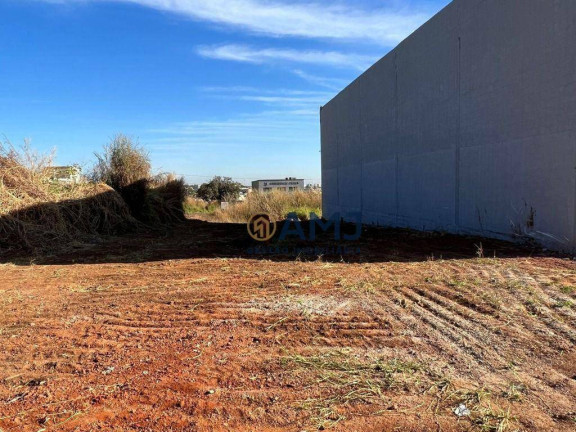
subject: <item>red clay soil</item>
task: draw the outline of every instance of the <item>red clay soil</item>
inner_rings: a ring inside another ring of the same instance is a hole
[[[575,431],[576,425],[576,267],[573,261],[499,243],[476,239],[367,229],[352,256],[291,254],[292,244],[285,244],[284,255],[251,256],[244,226],[191,221],[168,235],[150,234],[113,239],[58,256],[5,258],[0,268],[0,430],[4,432],[75,431],[295,431],[326,429],[349,431],[514,431]],[[462,404],[460,416],[453,411]],[[319,243],[329,247],[328,238]]]

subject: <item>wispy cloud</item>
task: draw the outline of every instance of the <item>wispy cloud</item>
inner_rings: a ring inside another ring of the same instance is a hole
[[[251,47],[246,45],[228,44],[227,45],[203,46],[197,49],[198,54],[204,57],[214,59],[258,64],[267,63],[293,63],[323,65],[350,68],[362,71],[371,65],[378,57],[330,51],[302,50],[291,49],[259,48]]]
[[[338,90],[343,89],[347,85],[349,81],[344,79],[332,78],[311,74],[301,70],[296,69],[291,72],[306,81],[314,85],[334,90]]]
[[[335,95],[331,92],[323,91],[314,91],[283,89],[282,88],[273,90],[248,87],[239,87],[231,86],[229,87],[205,87],[203,90],[210,93],[215,97],[228,99],[235,99],[254,103],[264,105],[271,108],[278,114],[318,116],[319,107],[331,99]],[[270,110],[266,112],[270,115]]]
[[[146,131],[141,138],[156,155],[175,154],[185,154],[188,159],[197,159],[201,165],[211,158],[218,160],[217,166],[225,166],[229,171],[233,171],[239,157],[246,157],[251,160],[250,171],[231,172],[232,175],[247,176],[269,176],[284,172],[288,175],[302,170],[302,158],[318,160],[319,140],[317,122],[318,111],[313,116],[308,113],[301,113],[297,110],[291,111],[264,111],[259,113],[234,115],[227,118],[175,123]],[[292,170],[287,169],[290,163],[296,168]]]
[[[158,144],[165,143],[192,142],[197,145],[225,144],[229,146],[236,146],[244,140],[279,141],[290,143],[294,141],[292,137],[277,134],[277,132],[287,128],[304,129],[311,123],[315,126],[315,119],[303,122],[301,118],[289,112],[283,111],[286,115],[278,116],[276,111],[266,111],[261,113],[240,115],[224,120],[212,120],[175,123],[164,128],[152,129],[147,133],[161,135],[155,140]]]
[[[254,144],[258,142],[265,143],[279,142],[287,145],[294,142],[294,134],[298,135],[298,130],[308,136],[311,130],[316,132],[320,106],[329,100],[331,93],[323,91],[311,91],[288,89],[261,89],[250,87],[229,86],[231,87],[205,87],[201,89],[214,96],[251,102],[256,107],[260,106],[262,111],[254,113],[238,114],[224,120],[220,119],[173,123],[167,127],[149,130],[148,133],[155,135],[154,144],[157,148],[161,148],[165,145],[184,145],[183,149],[189,146],[210,146],[214,145],[236,146],[246,140]],[[278,133],[289,129],[291,134]]]
[[[332,93],[322,90],[301,90],[282,88],[263,88],[247,86],[207,86],[199,88],[202,91],[215,94],[220,94],[231,95],[245,93],[245,94],[256,93],[275,95],[301,95],[308,96],[315,95],[319,96],[328,95]]]
[[[318,108],[329,99],[317,96],[307,97],[299,97],[277,96],[242,96],[240,99],[246,101],[259,102],[272,105],[279,105],[283,107],[308,107],[313,106],[314,108]]]
[[[389,2],[387,7],[382,6],[376,9],[368,10],[353,5],[333,4],[317,1],[265,0],[51,0],[42,0],[54,3],[73,3],[111,1],[131,3],[177,14],[191,18],[243,29],[256,33],[278,36],[288,36],[348,40],[363,40],[382,45],[394,45],[411,33],[430,16],[429,11],[409,11],[404,7],[398,7],[399,2]]]

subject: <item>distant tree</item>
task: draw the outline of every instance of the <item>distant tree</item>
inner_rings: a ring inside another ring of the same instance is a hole
[[[221,201],[233,201],[238,199],[242,185],[228,177],[215,176],[210,182],[202,184],[197,191],[197,197],[207,201],[212,201],[216,200]]]
[[[201,184],[198,189],[196,193],[197,197],[206,201],[213,201],[218,199],[218,186],[214,180],[210,181],[211,182]]]
[[[197,195],[197,190],[198,188],[193,185],[190,185],[186,184],[185,187],[186,196],[191,197],[196,197]]]

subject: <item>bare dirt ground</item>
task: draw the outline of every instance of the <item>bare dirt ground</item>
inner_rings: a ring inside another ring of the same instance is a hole
[[[479,239],[422,235],[398,231],[368,230],[356,245],[361,253],[351,256],[249,256],[246,251],[251,244],[243,226],[191,221],[169,235],[133,235],[30,263],[29,257],[5,257],[0,269],[0,430],[4,432],[73,431],[296,431],[326,429],[349,431],[513,431],[573,431],[576,427],[576,264],[571,260],[483,240],[484,258],[477,257]],[[453,410],[464,404],[460,418]]]

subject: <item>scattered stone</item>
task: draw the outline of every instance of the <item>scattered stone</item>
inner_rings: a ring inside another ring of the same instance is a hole
[[[470,415],[470,411],[464,404],[460,404],[457,408],[454,409],[454,413],[459,417],[468,416]]]

